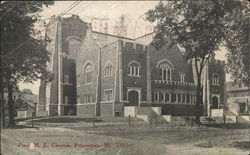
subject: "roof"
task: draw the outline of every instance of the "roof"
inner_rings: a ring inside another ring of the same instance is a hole
[[[93,31],[91,32],[94,33],[98,34],[112,37],[121,39],[134,40],[136,39],[134,39],[125,37],[111,34],[101,32]]]
[[[239,98],[235,100],[234,103],[247,103],[247,98]]]
[[[227,82],[227,91],[248,91],[248,87],[245,85],[241,86],[243,85],[236,84],[233,82]]]
[[[124,37],[111,34],[108,34],[100,32],[92,31],[92,35],[93,37],[99,45],[104,46],[116,41],[120,40],[127,41],[134,41],[134,39]]]

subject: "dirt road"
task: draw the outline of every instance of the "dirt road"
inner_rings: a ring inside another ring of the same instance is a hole
[[[225,133],[224,136],[217,136],[216,141],[213,141],[210,131],[207,138],[197,138],[191,139],[185,134],[194,136],[194,134],[200,132],[201,137],[207,135],[201,131],[189,132],[185,131],[171,132],[141,132],[120,133],[120,136],[117,132],[113,132],[105,133],[107,132],[86,133],[85,131],[68,129],[66,128],[52,128],[48,127],[36,129],[32,128],[16,129],[10,129],[2,130],[2,155],[26,155],[30,154],[39,155],[110,155],[201,155],[199,154],[206,155],[248,155],[250,152],[247,148],[238,148],[232,145],[235,142],[242,142],[243,144],[249,140],[247,136],[248,130],[244,129],[231,131],[214,131],[220,134]],[[179,141],[183,137],[183,142]],[[178,139],[179,143],[174,140]],[[186,134],[182,132],[187,132]]]

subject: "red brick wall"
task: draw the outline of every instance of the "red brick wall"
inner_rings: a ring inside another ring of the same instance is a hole
[[[87,95],[91,95],[93,99],[93,102],[96,102],[96,91],[97,83],[98,63],[98,58],[99,50],[100,50],[94,39],[93,39],[91,35],[90,28],[87,32],[86,36],[80,49],[80,53],[77,58],[76,61],[76,69],[77,81],[77,85],[81,87],[77,87],[77,95],[80,99],[80,103],[84,103],[84,96]],[[94,71],[92,73],[92,84],[88,85],[87,86],[84,82],[84,65],[88,62],[94,63],[93,64]]]
[[[225,65],[224,61],[216,60],[212,60],[209,64],[209,72],[210,88],[210,93],[211,99],[210,101],[212,102],[212,97],[211,95],[214,94],[220,94],[220,104],[225,104],[224,101],[226,100],[224,100],[226,96],[225,95],[225,79],[226,81],[225,72],[225,68],[224,70]],[[212,85],[212,77],[213,73],[217,73],[218,74],[220,78],[220,82],[219,86],[216,86]]]
[[[100,104],[101,116],[113,116],[113,103],[102,103]]]
[[[180,72],[185,73],[185,81],[193,83],[192,67],[185,58],[180,51],[177,46],[172,47],[174,48],[169,48],[165,46],[159,50],[157,50],[153,48],[149,48],[151,64],[151,68],[152,72],[151,71],[152,79],[153,80],[161,80],[160,76],[160,72],[159,68],[156,68],[157,63],[161,60],[165,58],[170,61],[173,65],[174,66],[174,70],[172,72],[172,81],[180,81],[180,76],[179,74]]]
[[[124,85],[123,92],[123,96],[124,100],[128,100],[127,97],[127,87],[132,87],[141,88],[142,90],[141,94],[142,98],[141,99],[142,101],[146,101],[146,88],[147,80],[146,82],[147,77],[146,52],[146,50],[143,50],[143,46],[139,44],[134,45],[133,43],[125,42],[121,42],[122,50],[122,58],[123,78],[123,87]],[[138,62],[141,66],[140,71],[140,76],[142,77],[134,77],[128,76],[129,72],[129,69],[128,64],[133,60],[134,60]]]
[[[117,67],[116,64],[117,46],[117,42],[115,42],[113,43],[103,47],[101,50],[101,101],[105,101],[104,95],[104,91],[107,89],[112,89],[113,91],[113,100],[114,98],[115,89],[114,88],[116,72]],[[105,69],[106,65],[109,61],[112,65],[112,76],[110,77],[105,77]]]
[[[77,115],[80,116],[86,116],[93,117],[95,114],[95,104],[87,104],[83,105],[77,105],[76,109],[77,107]]]
[[[62,46],[63,52],[67,53],[68,55],[68,41],[66,39],[71,36],[76,36],[80,38],[80,39],[84,39],[86,34],[86,30],[88,29],[88,25],[76,16],[72,16],[68,18],[64,18],[62,21]]]

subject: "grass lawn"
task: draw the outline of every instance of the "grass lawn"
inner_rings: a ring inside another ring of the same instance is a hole
[[[82,123],[86,122],[89,123],[93,122],[93,117],[88,117],[70,116],[51,116],[53,117],[48,117],[34,118],[34,122],[38,122],[43,123],[41,122],[50,123]],[[96,122],[128,122],[129,117],[94,117]],[[22,118],[20,119],[16,119],[17,122],[27,121],[29,122],[33,119],[29,118]],[[131,121],[136,122],[143,122],[143,120],[138,118],[131,118]]]

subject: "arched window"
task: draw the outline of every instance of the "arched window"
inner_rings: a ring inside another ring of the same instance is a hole
[[[219,79],[219,75],[217,73],[213,73],[212,78],[212,84],[215,85],[219,85],[220,83]]]
[[[174,70],[173,64],[168,60],[166,59],[162,59],[164,60],[161,60],[158,62],[156,67],[160,69],[159,70],[160,79],[164,81],[172,81],[172,70]]]
[[[140,77],[140,70],[141,66],[138,62],[133,60],[134,61],[132,61],[128,64],[129,70],[129,76]]]
[[[91,84],[92,82],[93,74],[92,76],[93,72],[93,65],[91,63],[87,63],[84,67],[84,83],[87,84]]]
[[[161,80],[167,81],[171,81],[172,79],[172,71],[170,67],[166,64],[162,65],[161,64],[159,68],[160,76]]]
[[[76,36],[72,36],[66,39],[67,41],[68,39],[68,52],[69,58],[77,59],[76,58],[78,57],[78,53],[80,52],[81,41],[80,38],[79,38]]]
[[[109,77],[112,76],[112,64],[111,63],[107,63],[105,67],[104,75],[105,77]]]

